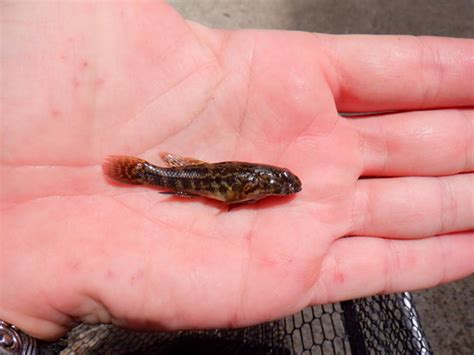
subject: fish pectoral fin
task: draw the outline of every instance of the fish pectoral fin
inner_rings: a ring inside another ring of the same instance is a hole
[[[160,157],[168,166],[173,167],[181,167],[185,166],[194,165],[206,164],[206,162],[193,158],[185,157],[165,152],[160,152]]]
[[[237,208],[244,205],[256,203],[259,200],[257,199],[253,199],[255,200],[250,200],[241,202],[237,202],[229,204],[228,205],[228,212],[229,212],[233,209]]]
[[[199,197],[199,195],[186,192],[178,191],[162,191],[164,192],[160,192],[160,194],[169,195],[173,195],[183,197]]]

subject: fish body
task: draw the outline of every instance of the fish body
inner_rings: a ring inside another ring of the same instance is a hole
[[[184,196],[203,196],[231,204],[256,201],[262,198],[273,195],[287,195],[299,192],[301,188],[301,182],[297,176],[287,169],[269,165],[233,161],[214,163],[208,163],[190,158],[185,158],[167,153],[161,153],[162,159],[170,166],[166,167],[157,166],[139,158],[124,156],[112,156],[107,159],[102,167],[106,175],[115,180],[126,183],[158,186],[174,194]]]

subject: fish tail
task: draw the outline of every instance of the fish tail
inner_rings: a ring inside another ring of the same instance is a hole
[[[132,184],[142,184],[146,183],[145,176],[146,171],[149,164],[144,160],[137,158],[129,156],[108,156],[104,161],[102,165],[102,169],[105,175],[113,180],[125,183]]]

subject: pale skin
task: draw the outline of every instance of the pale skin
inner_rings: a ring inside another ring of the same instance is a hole
[[[76,321],[109,322],[133,328],[174,329],[245,326],[289,315],[307,306],[371,295],[427,288],[468,276],[474,271],[474,110],[474,41],[465,39],[364,36],[332,36],[280,31],[215,31],[187,21],[165,3],[52,2],[2,3],[1,186],[0,317],[36,337],[52,340],[65,333]],[[107,154],[130,154],[158,163],[161,150],[209,161],[238,160],[273,164],[291,169],[302,180],[303,190],[292,198],[272,198],[228,212],[219,203],[201,199],[170,198],[145,187],[130,187],[105,180],[100,165]],[[361,118],[341,118],[338,112],[389,111],[401,112]]]

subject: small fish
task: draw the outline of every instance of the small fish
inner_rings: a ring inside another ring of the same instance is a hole
[[[163,167],[157,166],[139,158],[128,156],[108,156],[102,166],[105,175],[114,180],[125,183],[131,184],[154,185],[169,191],[163,193],[181,196],[202,196],[221,201],[229,205],[254,202],[268,196],[277,195],[287,195],[299,192],[302,188],[300,179],[287,169],[268,165],[234,161],[215,163],[209,163],[192,158],[183,157],[168,153],[160,153],[160,157],[169,167]]]

